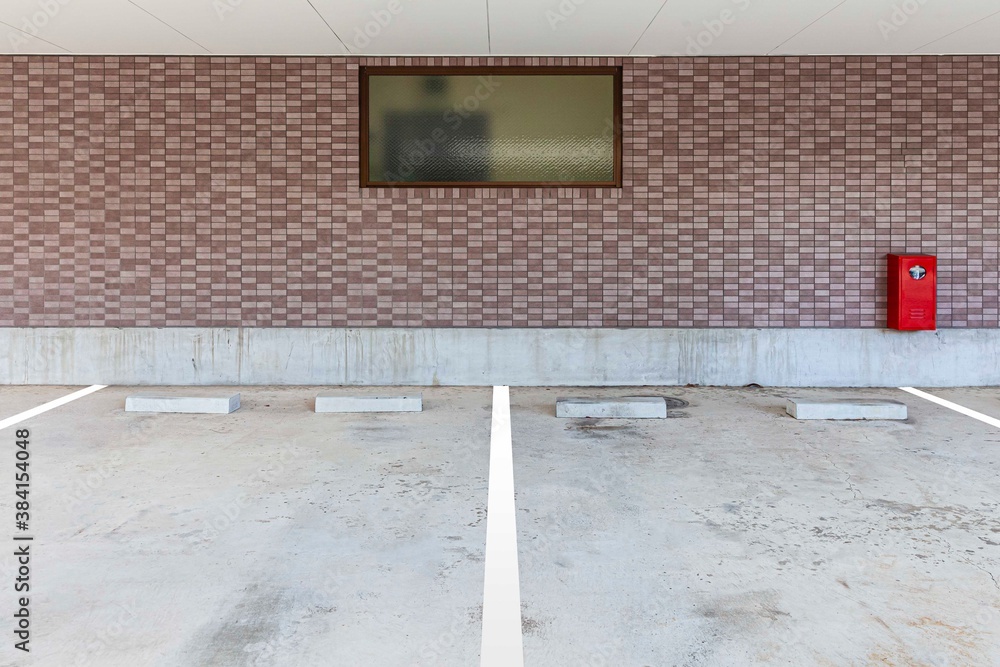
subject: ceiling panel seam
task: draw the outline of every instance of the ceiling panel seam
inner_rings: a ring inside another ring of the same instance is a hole
[[[630,56],[642,38],[653,24],[666,5],[669,0],[665,0],[644,29],[640,34],[630,49],[625,55]]]
[[[490,14],[490,9],[489,0],[485,0],[486,8],[486,25],[487,29],[488,49],[488,54],[492,55],[491,37]]]
[[[129,3],[172,30],[208,53],[211,55],[212,51],[175,27],[165,21],[137,3],[133,0],[127,0]]]
[[[72,54],[72,51],[55,43],[45,39],[37,35],[33,35],[24,30],[4,21],[0,21],[0,24],[7,26],[28,38],[33,38],[51,45],[68,53]]]
[[[995,16],[1000,14],[1000,10],[992,13],[953,31],[939,37],[913,49],[910,53],[913,53],[921,49],[925,48],[929,45],[953,35]]]
[[[847,0],[841,0],[841,2],[833,7],[823,14],[790,36],[768,51],[767,55],[772,55],[779,48],[793,39],[797,36],[816,24],[841,7],[846,4]]]
[[[326,18],[318,9],[314,4],[312,0],[305,0],[330,31],[341,44],[348,55],[355,54],[340,37],[339,35]]]

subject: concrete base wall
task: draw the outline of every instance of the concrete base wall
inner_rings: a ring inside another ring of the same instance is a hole
[[[90,385],[498,385],[530,386],[695,385],[741,386],[752,383],[768,386],[1000,386],[1000,329],[950,329],[933,332],[900,332],[872,329],[583,329],[283,328],[0,328],[0,384]]]

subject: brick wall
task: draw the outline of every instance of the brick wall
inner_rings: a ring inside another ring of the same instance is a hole
[[[673,59],[488,59],[96,57],[1,57],[0,66],[0,326],[691,326],[884,327],[884,253],[894,251],[937,253],[941,267],[939,323],[946,327],[997,327],[1000,253],[1000,57],[832,57]],[[358,65],[405,64],[622,64],[624,68],[624,185],[623,189],[358,189]]]

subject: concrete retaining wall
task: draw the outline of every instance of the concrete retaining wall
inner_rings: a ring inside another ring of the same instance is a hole
[[[556,386],[665,385],[866,386],[1000,386],[1000,329],[950,329],[933,332],[900,332],[872,329],[520,329],[364,328],[342,329],[287,328],[0,328],[0,384],[235,385],[297,384],[310,385],[549,385]]]

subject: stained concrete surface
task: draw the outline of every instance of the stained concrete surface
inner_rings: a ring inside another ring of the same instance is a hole
[[[51,386],[43,385],[21,386],[8,386],[0,385],[0,421],[15,415],[68,395],[85,388],[81,386]]]
[[[962,406],[982,413],[988,416],[1000,419],[1000,388],[994,387],[939,388],[927,388],[917,387],[922,390],[940,398],[957,403]]]
[[[553,417],[556,389],[512,389],[511,397],[525,655],[526,666],[745,666],[749,665],[959,667],[1000,665],[1000,430],[896,390],[866,390],[866,395],[907,402],[911,414],[906,422],[798,422],[784,413],[786,389],[666,388],[659,393],[691,402],[665,421],[558,420]],[[975,397],[983,411],[999,392],[994,389],[938,392],[962,404]],[[607,397],[654,392],[633,388],[602,390]],[[831,390],[795,390],[796,396],[829,395]],[[834,391],[847,398],[857,390]]]
[[[123,412],[125,396],[136,390],[115,386],[24,423],[31,431],[33,570],[31,603],[33,631],[31,656],[16,654],[8,640],[0,650],[0,664],[62,667],[238,665],[325,666],[476,664],[479,656],[491,398],[490,389],[423,389],[428,410],[422,414],[318,415],[312,412],[316,388],[243,388],[243,407],[231,415],[136,415]],[[0,564],[4,608],[12,614],[13,549],[6,550]],[[18,392],[43,399],[36,388],[2,388],[4,417],[26,407]],[[12,487],[3,496],[0,512],[12,519]],[[4,430],[0,439],[13,446],[13,430]],[[183,394],[182,387],[157,392]]]
[[[317,396],[315,400],[315,411],[319,413],[368,413],[391,412],[422,412],[422,395],[418,394],[414,396],[364,396],[324,395]]]
[[[664,420],[557,420],[554,399],[567,389],[511,389],[525,657],[527,666],[881,665],[947,667],[1000,665],[1000,430],[896,390],[866,390],[864,394],[907,402],[911,411],[906,423],[800,423],[783,413],[788,389],[587,388],[588,396],[664,395],[689,401]],[[111,387],[26,422],[32,433],[33,653],[15,656],[9,642],[0,649],[0,665],[185,665],[476,665],[479,655],[490,417],[490,388],[426,388],[424,413],[320,415],[311,412],[317,388],[243,388],[243,408],[232,415],[140,415],[123,413],[124,398],[135,389]],[[0,387],[0,419],[71,392],[75,387]],[[995,416],[1000,389],[955,389],[933,393]],[[12,582],[13,560],[9,551],[0,560],[0,582]],[[1,495],[0,512],[11,517],[11,495]],[[832,391],[794,389],[794,395],[828,395]],[[385,394],[385,388],[351,388],[353,393]]]

